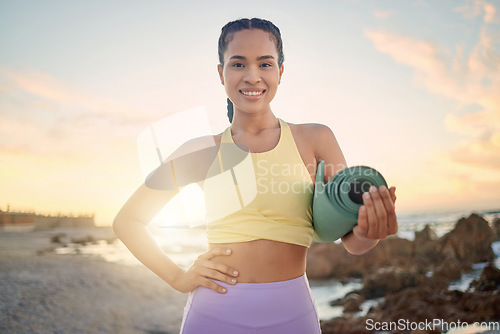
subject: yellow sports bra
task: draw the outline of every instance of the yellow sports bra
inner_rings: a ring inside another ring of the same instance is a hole
[[[314,184],[302,160],[292,135],[289,125],[278,117],[280,128],[280,138],[278,144],[269,151],[258,153],[248,152],[233,142],[230,127],[226,128],[221,137],[221,143],[216,157],[209,169],[204,184],[205,207],[207,227],[207,238],[209,243],[225,243],[244,242],[259,239],[269,239],[309,247],[313,238],[312,217],[312,198],[314,190]]]

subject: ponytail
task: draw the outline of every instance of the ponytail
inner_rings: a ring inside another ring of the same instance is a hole
[[[234,111],[234,107],[233,104],[229,98],[227,98],[227,115],[229,119],[229,122],[232,123]]]

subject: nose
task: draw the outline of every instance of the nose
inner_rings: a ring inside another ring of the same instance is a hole
[[[244,78],[245,82],[249,83],[250,84],[255,84],[259,82],[260,82],[261,78],[260,75],[259,70],[257,67],[253,66],[248,66],[246,71],[245,72],[245,76]]]

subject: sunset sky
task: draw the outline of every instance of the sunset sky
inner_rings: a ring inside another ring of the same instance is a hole
[[[397,187],[398,213],[469,209],[500,209],[500,12],[500,1],[417,0],[413,1],[253,1],[249,3],[230,1],[24,1],[2,0],[0,6],[0,210],[31,210],[43,213],[95,213],[97,224],[109,224],[120,207],[143,180],[137,152],[137,137],[143,129],[169,115],[204,105],[213,134],[230,126],[226,115],[225,92],[217,76],[217,41],[222,25],[241,16],[268,18],[280,28],[284,40],[285,70],[272,109],[276,116],[293,123],[314,122],[326,124],[334,131],[349,165],[361,164],[373,166],[382,172],[389,184]]]

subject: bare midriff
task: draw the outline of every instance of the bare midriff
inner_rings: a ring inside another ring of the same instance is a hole
[[[231,256],[217,256],[211,259],[217,261],[237,270],[239,274],[237,278],[238,282],[243,283],[254,283],[275,282],[287,280],[299,277],[305,273],[306,263],[307,247],[288,243],[264,239],[260,239],[251,241],[236,243],[217,243],[209,244],[209,248],[216,247],[226,247],[232,250]]]

